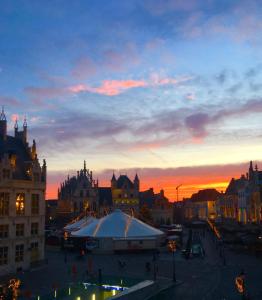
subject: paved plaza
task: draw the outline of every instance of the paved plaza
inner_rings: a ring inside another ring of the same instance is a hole
[[[239,254],[226,250],[226,266],[220,255],[220,250],[216,246],[210,233],[201,238],[206,254],[204,258],[200,257],[185,259],[179,250],[175,253],[176,270],[176,274],[178,282],[174,287],[163,293],[154,299],[175,299],[192,300],[190,299],[216,300],[229,299],[227,300],[241,299],[241,297],[237,292],[234,283],[235,278],[243,268],[246,275],[247,288],[253,300],[258,299],[262,299],[262,288],[261,284],[262,272],[262,258],[257,258],[251,255]],[[66,256],[63,251],[57,250],[47,251],[48,264],[32,271],[19,274],[23,284],[23,290],[28,291],[34,296],[47,294],[56,287],[60,288],[65,287],[72,281],[88,281],[87,276],[97,276],[99,268],[102,270],[102,276],[111,275],[121,278],[125,277],[139,279],[153,279],[153,254],[148,254],[99,255],[88,254],[80,261],[75,253],[68,252]],[[166,252],[160,254],[157,260],[157,278],[163,282],[170,282],[173,273],[172,262],[172,253]],[[90,266],[90,260],[92,265],[92,274],[87,274],[86,271]],[[150,271],[146,269],[146,263],[149,262],[151,266]],[[124,267],[119,267],[119,261],[124,262]],[[76,270],[72,275],[72,268]]]

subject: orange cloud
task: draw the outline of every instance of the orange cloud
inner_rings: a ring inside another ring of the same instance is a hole
[[[194,193],[201,189],[214,188],[220,191],[224,191],[232,177],[238,178],[248,170],[248,163],[238,163],[240,164],[198,166],[174,168],[157,168],[127,169],[119,170],[119,173],[127,173],[132,181],[136,172],[137,172],[140,178],[141,187],[141,191],[154,187],[155,192],[159,192],[160,189],[164,189],[166,195],[171,201],[175,201],[177,199],[176,186],[182,184],[179,190],[179,200],[181,200],[185,197],[189,197]],[[54,172],[49,175],[49,180],[47,188],[47,199],[56,198],[57,196],[57,189],[59,185],[66,177],[67,173],[61,172]],[[95,175],[99,180],[99,186],[110,186],[110,181],[112,174],[112,170],[107,169],[96,173]]]

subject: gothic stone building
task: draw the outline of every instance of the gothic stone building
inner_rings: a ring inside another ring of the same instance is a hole
[[[41,167],[37,157],[36,148],[36,144],[33,140],[33,144],[30,148],[27,141],[27,125],[25,120],[23,126],[23,130],[19,132],[17,123],[16,121],[14,136],[7,135],[7,122],[3,109],[0,118],[0,275],[11,273],[24,269],[28,269],[33,265],[37,264],[44,259],[44,233],[45,211],[46,168],[46,162]]]
[[[97,213],[98,207],[98,199],[99,195],[98,186],[98,180],[93,179],[92,171],[86,170],[86,162],[84,162],[84,168],[77,172],[77,176],[69,177],[61,185],[58,191],[58,212],[60,216],[64,215],[65,216],[76,216],[82,213],[93,212]]]

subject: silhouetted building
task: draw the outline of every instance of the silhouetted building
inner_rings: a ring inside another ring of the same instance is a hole
[[[72,177],[68,177],[60,186],[58,190],[58,213],[61,215],[69,215],[67,214],[75,215],[79,215],[80,213],[97,212],[98,210],[98,201],[99,197],[98,184],[98,180],[94,180],[92,172],[86,168],[86,163],[84,160],[84,168],[77,172],[77,175]]]
[[[151,188],[145,191],[141,192],[140,192],[139,196],[140,204],[140,211],[142,219],[144,214],[148,211],[145,210],[148,209],[150,214],[150,217],[153,223],[157,225],[164,224],[169,224],[173,223],[173,204],[169,202],[168,198],[164,196],[164,190],[160,190],[160,193],[155,194],[153,188]],[[144,220],[147,221],[151,221],[149,220]]]

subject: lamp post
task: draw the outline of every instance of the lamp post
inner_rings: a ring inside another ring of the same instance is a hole
[[[173,259],[173,282],[176,282],[176,275],[175,260],[175,256],[176,246],[176,242],[174,241],[169,241],[168,246],[171,251],[172,251]]]

